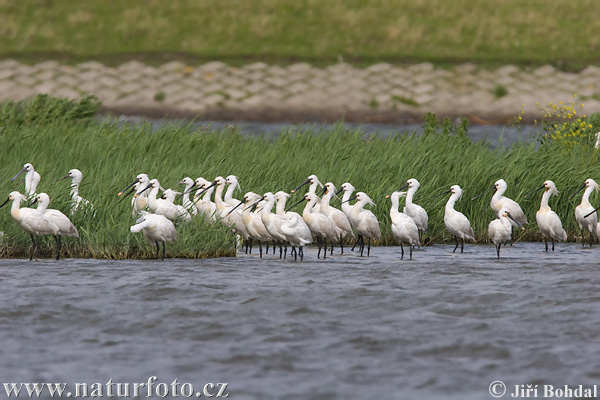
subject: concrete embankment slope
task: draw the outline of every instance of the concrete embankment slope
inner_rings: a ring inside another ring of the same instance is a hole
[[[535,103],[544,105],[550,102],[569,102],[577,95],[576,103],[585,103],[584,114],[600,111],[600,68],[589,67],[578,73],[561,72],[548,65],[530,71],[509,65],[493,70],[482,69],[470,63],[447,69],[437,68],[428,63],[399,67],[381,63],[362,69],[341,63],[321,69],[302,63],[284,67],[255,63],[236,68],[216,61],[196,66],[175,62],[153,67],[134,61],[113,68],[91,61],[72,66],[49,61],[30,66],[13,60],[2,60],[0,64],[0,101],[19,100],[41,93],[59,97],[76,98],[92,94],[97,96],[109,111],[158,117],[197,117],[203,119],[279,121],[334,121],[343,118],[348,122],[418,123],[427,111],[450,117],[467,116],[473,124],[504,123],[514,118],[525,104],[525,117],[531,120],[542,115]]]

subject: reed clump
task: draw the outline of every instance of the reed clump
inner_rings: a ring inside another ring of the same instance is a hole
[[[79,194],[94,204],[97,214],[75,214],[72,220],[79,230],[81,239],[64,239],[64,256],[114,259],[133,258],[152,258],[155,248],[146,242],[142,235],[130,233],[129,227],[135,223],[129,200],[119,201],[117,194],[141,172],[158,179],[163,187],[176,187],[181,178],[202,176],[208,180],[232,174],[238,176],[242,190],[234,195],[240,199],[245,192],[290,191],[313,173],[324,183],[330,181],[338,188],[345,182],[350,182],[360,191],[366,192],[378,204],[372,209],[380,221],[383,236],[379,244],[395,244],[390,228],[388,194],[398,189],[410,178],[417,178],[422,185],[414,200],[429,212],[428,244],[451,240],[443,222],[444,206],[448,196],[435,197],[454,184],[461,185],[465,194],[455,207],[470,219],[478,241],[485,241],[488,222],[496,217],[489,208],[491,193],[474,201],[469,199],[489,188],[497,179],[504,178],[509,186],[505,195],[520,203],[530,222],[527,230],[517,236],[517,240],[540,240],[534,218],[541,197],[522,197],[548,179],[553,180],[561,193],[552,199],[550,205],[561,218],[571,240],[580,233],[572,213],[580,198],[567,199],[586,179],[598,176],[600,152],[587,143],[575,143],[567,148],[548,140],[518,143],[509,148],[500,146],[494,149],[486,142],[474,142],[467,137],[468,124],[440,121],[431,113],[426,119],[423,135],[405,132],[392,135],[368,135],[359,129],[349,130],[343,123],[326,130],[305,126],[301,129],[286,129],[274,138],[243,135],[233,127],[215,130],[192,123],[166,123],[158,127],[150,123],[125,124],[115,120],[41,119],[25,124],[15,119],[5,119],[0,127],[0,159],[0,201],[13,190],[24,190],[9,180],[27,162],[31,162],[43,178],[36,191],[49,193],[52,207],[69,214],[71,186],[67,180],[54,183],[72,168],[80,169],[84,176]],[[222,225],[212,225],[199,218],[186,225],[178,225],[178,241],[167,244],[167,256],[194,258],[234,255],[235,237]],[[0,257],[21,257],[27,255],[30,239],[11,218],[6,205],[0,212]],[[50,256],[55,242],[52,238],[43,238],[43,253]],[[301,194],[295,193],[288,204],[300,199]],[[592,195],[592,205],[600,201]]]

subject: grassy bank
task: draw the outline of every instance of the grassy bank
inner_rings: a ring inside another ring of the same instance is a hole
[[[308,175],[315,174],[325,183],[331,181],[338,187],[346,181],[370,195],[377,205],[373,210],[381,223],[384,244],[393,244],[389,223],[389,201],[384,198],[413,176],[421,182],[421,188],[414,199],[429,212],[429,240],[436,243],[451,239],[443,224],[444,206],[448,196],[436,197],[454,184],[460,184],[465,194],[456,207],[470,218],[478,240],[485,240],[488,223],[495,217],[489,208],[490,193],[475,201],[469,199],[491,186],[501,177],[510,185],[506,195],[520,202],[531,224],[520,240],[539,240],[534,214],[539,207],[541,193],[524,200],[524,194],[538,187],[548,178],[555,182],[561,194],[551,199],[550,206],[560,215],[572,241],[579,232],[572,213],[581,198],[567,199],[587,178],[598,176],[599,152],[588,145],[559,146],[548,142],[541,145],[524,143],[494,150],[484,143],[474,143],[466,137],[467,126],[438,122],[430,116],[423,136],[401,133],[388,137],[367,137],[359,130],[348,131],[342,123],[328,131],[313,130],[305,133],[285,131],[273,140],[243,136],[233,128],[215,131],[183,124],[168,124],[154,131],[151,124],[121,125],[116,122],[99,123],[86,117],[96,105],[90,102],[69,118],[25,119],[18,117],[30,108],[5,107],[0,120],[0,160],[0,193],[3,199],[13,190],[24,190],[10,181],[26,162],[31,162],[42,177],[38,192],[47,192],[51,198],[51,207],[69,212],[69,181],[53,183],[75,167],[85,174],[80,194],[94,203],[97,213],[96,217],[77,215],[72,219],[82,235],[80,240],[67,239],[66,254],[73,257],[118,258],[151,258],[153,249],[140,235],[131,234],[128,229],[133,223],[129,201],[119,202],[116,193],[132,181],[137,174],[143,172],[158,179],[165,188],[174,186],[185,176],[213,179],[217,176],[237,175],[243,190],[235,196],[240,199],[245,192],[289,191],[305,180]],[[179,240],[167,246],[169,257],[202,257],[232,254],[233,238],[225,229],[198,220],[178,228]],[[29,238],[11,218],[7,206],[0,211],[1,257],[25,256],[29,247]],[[48,253],[54,241],[47,239]],[[592,195],[592,204],[598,203],[597,195]],[[295,194],[290,201],[300,199],[301,194]],[[51,108],[56,105],[50,101],[46,106]]]
[[[75,4],[69,0],[46,1],[22,1],[0,0],[0,56],[36,61],[50,58],[75,61],[90,59],[118,63],[134,58],[157,63],[179,59],[192,63],[216,59],[242,65],[255,60],[278,63],[305,61],[317,64],[330,64],[342,59],[350,63],[365,64],[381,61],[400,63],[430,61],[440,64],[450,64],[468,61],[495,66],[510,63],[533,65],[548,63],[567,69],[577,69],[600,60],[600,44],[595,28],[595,18],[600,12],[600,3],[592,0],[541,2],[499,2],[458,0],[452,1],[383,0],[374,2],[363,0],[300,1],[268,0],[257,2],[189,0],[176,2],[131,0],[123,2],[92,0]]]

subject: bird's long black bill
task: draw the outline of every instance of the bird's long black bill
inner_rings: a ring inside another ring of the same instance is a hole
[[[286,212],[289,211],[294,208],[306,200],[303,197],[302,199],[293,205],[289,207],[285,210]]]
[[[290,192],[293,193],[294,193],[302,187],[307,184],[310,183],[310,179],[307,179],[307,180],[297,187]]]
[[[585,215],[584,218],[586,218],[593,214],[599,209],[600,209],[600,207],[599,207],[595,209],[591,212]]]
[[[536,192],[545,188],[545,185],[542,185],[542,186],[530,192],[525,195],[524,194],[524,198],[526,198],[532,194]]]
[[[525,230],[525,229],[519,222],[515,220],[509,212],[508,213],[507,211],[506,216],[513,221],[523,230]]]
[[[496,188],[494,187],[496,186],[493,186],[491,187],[482,193],[472,198],[471,200],[474,200],[482,196],[488,192]]]
[[[567,199],[569,200],[573,198],[573,197],[583,189],[587,186],[585,184],[583,185],[574,193]]]
[[[137,178],[134,182],[129,185],[124,189],[118,193],[118,196],[121,196],[125,191],[133,186],[137,183],[138,183],[138,179]]]
[[[1,208],[9,202],[10,198],[7,198],[5,202],[0,205],[0,209]]]
[[[24,168],[16,174],[12,179],[11,177],[11,181],[15,181],[25,170],[26,172],[26,168]]]
[[[227,213],[226,215],[228,216],[229,215],[235,210],[246,202],[242,201],[240,201],[239,203],[228,212]]]

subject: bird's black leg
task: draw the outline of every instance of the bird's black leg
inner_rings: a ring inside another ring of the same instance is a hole
[[[326,259],[327,247],[327,245],[326,238],[323,238],[324,248],[324,259]]]
[[[500,257],[500,251],[501,243],[498,243],[496,246],[498,260]]]
[[[370,255],[371,241],[371,237],[369,237],[368,246],[368,258]]]
[[[402,243],[400,243],[401,249],[401,260],[403,259],[404,255],[404,251]]]
[[[300,259],[302,262],[303,258],[303,246],[299,246],[299,251]]]
[[[166,251],[165,246],[166,248],[165,243],[163,240],[163,245],[162,258],[164,261],[165,257],[165,253]]]
[[[412,260],[412,258],[413,246],[409,244],[409,248],[410,252],[409,251],[410,255],[410,260]]]
[[[287,255],[287,244],[284,244],[284,259],[286,259]]]
[[[548,246],[547,239],[548,238],[544,237],[545,247],[545,251],[548,251]]]
[[[35,241],[34,236],[35,235],[31,234],[30,235],[32,241],[32,245],[30,255],[30,261],[32,261],[34,255],[35,247]]]
[[[344,246],[343,237],[344,236],[340,235],[340,243],[341,253],[339,254],[343,254]]]
[[[356,246],[362,238],[362,235],[358,234],[357,237],[357,238],[351,250],[351,251],[355,251],[354,250]]]
[[[55,237],[56,241],[57,251],[56,260],[59,260],[60,256],[61,244],[61,239],[60,235],[56,235]]]
[[[263,252],[262,245],[260,241],[259,244],[259,248],[260,258],[262,258]]]
[[[581,231],[582,241],[582,247],[586,246],[585,245],[584,232],[582,227]]]
[[[156,259],[159,259],[159,254],[160,248],[159,250],[159,245],[158,241],[155,241],[156,247],[156,251],[157,251],[156,255]]]
[[[318,259],[320,258],[321,248],[322,250],[321,238],[319,237],[317,237],[317,241],[318,249]]]
[[[456,251],[459,245],[458,238],[459,237],[455,236],[456,245],[453,251],[454,252]]]

